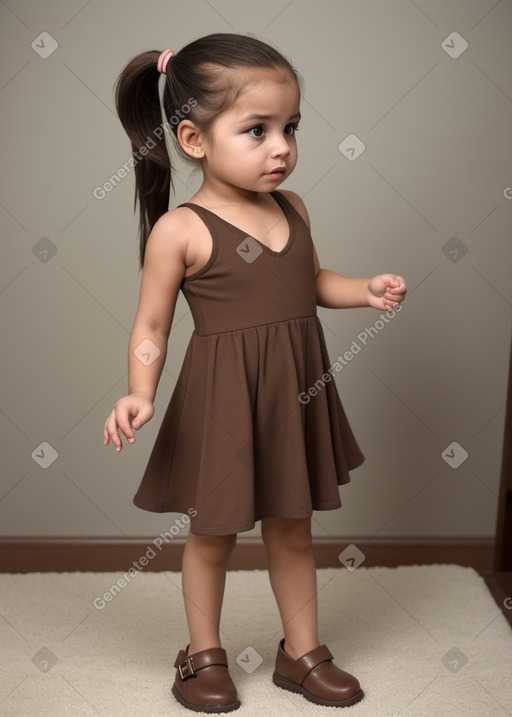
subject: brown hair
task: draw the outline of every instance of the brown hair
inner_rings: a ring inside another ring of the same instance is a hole
[[[161,52],[155,50],[142,53],[131,60],[119,76],[116,83],[116,106],[121,122],[131,141],[136,182],[135,195],[135,208],[139,202],[140,263],[143,267],[146,243],[150,232],[159,217],[168,210],[170,190],[172,186],[172,169],[165,136],[171,130],[175,145],[180,150],[176,137],[179,122],[187,116],[202,132],[207,132],[218,115],[232,105],[247,84],[247,75],[229,71],[238,68],[270,68],[283,70],[300,85],[302,79],[286,58],[278,51],[269,45],[248,35],[220,33],[197,39],[183,48],[167,63],[165,86],[163,94],[163,117],[159,96],[158,81],[161,74],[156,65]]]

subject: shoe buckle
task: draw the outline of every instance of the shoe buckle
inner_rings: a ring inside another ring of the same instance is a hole
[[[189,657],[181,663],[178,668],[181,679],[184,680],[188,678],[196,675],[193,665],[192,657]]]

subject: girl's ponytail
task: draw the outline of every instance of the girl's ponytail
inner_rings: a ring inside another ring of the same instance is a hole
[[[146,242],[155,223],[168,209],[171,184],[171,165],[166,143],[159,94],[158,83],[161,72],[157,69],[157,62],[160,55],[159,51],[148,51],[137,56],[127,65],[118,78],[115,93],[117,111],[122,124],[130,139],[133,153],[132,162],[134,168],[136,182],[134,207],[139,204],[140,263],[143,267]]]

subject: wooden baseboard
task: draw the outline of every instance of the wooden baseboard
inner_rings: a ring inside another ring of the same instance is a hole
[[[119,538],[35,537],[0,537],[0,573],[52,572],[81,572],[126,571],[131,567],[152,571],[180,571],[185,538],[172,538],[158,546],[157,539],[150,537]],[[314,547],[317,568],[341,566],[339,555],[352,544],[365,556],[361,564],[367,567],[381,566],[388,567],[418,564],[456,564],[473,568],[480,572],[493,570],[494,539],[489,537],[409,538],[405,537],[387,538],[314,538]],[[260,538],[239,537],[228,567],[232,570],[267,569],[266,551]]]

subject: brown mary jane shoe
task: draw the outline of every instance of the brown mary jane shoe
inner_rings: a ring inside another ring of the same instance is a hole
[[[290,691],[302,694],[305,698],[314,703],[327,706],[342,707],[353,705],[363,698],[364,694],[357,679],[352,675],[340,669],[332,663],[333,656],[327,647],[323,645],[316,648],[294,661],[284,652],[284,638],[279,644],[273,676],[273,681],[277,686]]]
[[[211,713],[221,713],[236,710],[240,705],[235,686],[228,671],[227,655],[223,648],[212,648],[188,655],[189,645],[185,650],[180,650],[174,665],[177,669],[175,681],[172,691],[176,699],[184,706],[193,711]]]

